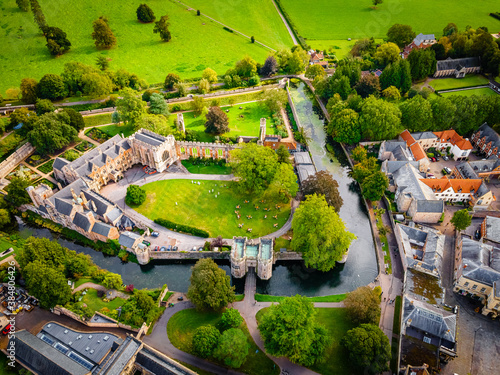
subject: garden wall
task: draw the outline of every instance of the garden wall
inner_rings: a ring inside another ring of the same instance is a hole
[[[109,317],[98,312],[95,312],[95,315],[98,315],[108,320],[114,321],[115,323],[94,322],[82,320],[79,315],[61,306],[57,306],[53,308],[52,312],[57,315],[64,315],[69,317],[85,325],[90,327],[109,328],[122,328],[131,331],[136,332],[140,332],[144,327],[144,323],[141,329],[132,328],[131,326],[120,323],[113,319]]]
[[[199,252],[195,251],[185,252],[166,252],[150,251],[150,259],[154,259],[161,260],[165,259],[169,260],[198,259],[207,259],[205,258],[218,259],[229,260],[230,256],[230,252],[228,251],[223,252],[205,251]]]
[[[282,260],[280,261],[289,260],[302,260],[302,254],[297,252],[276,252],[275,251],[274,256],[275,261]]]

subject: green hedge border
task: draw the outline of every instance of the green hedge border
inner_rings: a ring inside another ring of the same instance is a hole
[[[165,219],[159,218],[154,220],[155,223],[175,231],[194,235],[200,237],[204,238],[208,238],[210,237],[208,232],[204,230],[186,225],[180,224],[175,223]]]

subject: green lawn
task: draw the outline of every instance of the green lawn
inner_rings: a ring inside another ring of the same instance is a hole
[[[194,165],[187,160],[183,160],[182,165],[187,168],[190,173],[197,174],[214,174],[218,175],[223,174],[231,174],[231,168],[227,165],[221,166],[217,164],[207,165]]]
[[[274,134],[273,122],[269,110],[257,101],[252,103],[240,104],[232,106],[221,107],[228,117],[230,132],[223,134],[228,137],[245,136],[253,136],[258,137],[260,134],[260,118],[267,118],[266,129],[266,134]],[[213,142],[216,137],[212,134],[205,133],[205,128],[206,116],[195,116],[193,112],[185,112],[183,115],[186,129],[196,133],[200,141],[205,142]],[[172,127],[176,118],[176,114],[172,114],[169,119]]]
[[[71,0],[39,0],[48,24],[59,27],[66,32],[72,45],[71,51],[56,59],[49,54],[45,39],[33,21],[32,12],[21,12],[13,0],[2,0],[0,30],[3,48],[0,57],[0,69],[2,76],[0,83],[0,93],[11,87],[18,87],[22,78],[31,77],[39,80],[45,73],[61,73],[64,63],[71,61],[79,61],[86,64],[95,65],[97,56],[104,56],[110,59],[110,70],[116,70],[122,68],[134,73],[152,83],[161,83],[169,72],[176,72],[183,78],[199,77],[205,68],[210,67],[222,75],[238,60],[248,54],[262,64],[270,51],[257,44],[253,44],[247,39],[224,30],[222,26],[211,21],[204,17],[197,17],[195,11],[188,11],[182,6],[171,1],[153,0],[147,3],[153,10],[157,18],[163,15],[169,15],[170,29],[173,39],[167,43],[161,42],[158,34],[153,33],[154,24],[141,24],[136,17],[136,10],[139,3],[132,0],[115,1],[103,3],[93,0],[84,0],[76,2]],[[93,20],[103,15],[107,16],[111,27],[118,41],[117,46],[109,50],[97,50],[91,37]]]
[[[99,283],[90,277],[83,277],[75,281],[75,288],[76,288],[83,284],[88,282],[92,282],[97,284]]]
[[[341,294],[337,295],[322,296],[312,297],[306,297],[312,302],[341,302],[346,298],[346,294]],[[259,302],[279,302],[288,297],[286,296],[276,296],[261,294],[255,294],[255,300]]]
[[[321,374],[328,375],[341,375],[353,373],[353,369],[349,365],[347,350],[340,344],[341,340],[348,331],[356,326],[348,318],[346,310],[342,308],[316,308],[317,313],[316,320],[321,324],[325,326],[329,332],[331,339],[331,344],[327,349],[324,357],[325,362],[312,366],[311,369]],[[257,319],[258,321],[265,315],[268,308],[264,308],[257,313]]]
[[[9,249],[9,248],[13,248],[15,250],[3,256],[0,256],[0,260],[2,260],[10,256],[15,255],[19,245],[17,242],[20,240],[16,240],[16,244],[8,238],[4,233],[0,239],[0,254]]]
[[[121,306],[125,303],[125,299],[118,297],[109,302],[104,302],[101,298],[97,296],[97,291],[94,289],[88,289],[86,294],[81,301],[88,305],[87,306],[96,311],[98,311],[105,307],[110,310],[114,310]]]
[[[314,49],[325,50],[329,53],[332,47],[332,53],[339,59],[345,58],[354,45],[356,41],[355,39],[348,41],[347,39],[319,40],[313,39],[315,40],[307,40],[308,44]],[[383,39],[375,39],[376,44],[383,44]]]
[[[463,96],[470,96],[475,95],[479,96],[482,95],[491,96],[498,95],[496,92],[491,89],[486,87],[486,88],[471,89],[467,90],[448,92],[440,92],[441,96],[445,97],[454,95]]]
[[[236,294],[235,297],[235,302],[242,301],[243,301],[244,297],[244,294]]]
[[[112,113],[105,113],[101,114],[88,116],[83,117],[85,125],[85,127],[93,127],[99,125],[108,124],[112,123]]]
[[[176,360],[178,361],[177,362],[190,369],[197,373],[199,375],[217,375],[213,373],[196,367],[194,366],[181,361]]]
[[[98,129],[104,132],[110,136],[111,137],[112,137],[117,134],[122,134],[126,137],[128,137],[134,133],[135,132],[135,128],[129,124],[126,124],[122,123],[120,124],[116,124],[98,127]]]
[[[241,0],[237,1],[217,0],[205,1],[207,0],[185,0],[184,3],[221,22],[249,36],[254,36],[256,40],[261,42],[275,49],[289,48],[293,45],[292,40],[285,26],[272,2],[268,0]]]
[[[174,294],[175,293],[170,291],[166,293],[162,301],[167,302],[170,297],[170,296]]]
[[[452,89],[470,87],[488,84],[489,80],[483,76],[479,75],[467,75],[466,77],[459,79],[454,78],[450,78],[434,79],[428,84],[433,87],[437,91]]]
[[[221,313],[209,312],[200,312],[193,309],[181,310],[170,318],[167,327],[167,334],[172,344],[179,349],[189,353],[192,351],[192,337],[196,328],[205,325],[216,325],[221,317]],[[274,365],[274,362],[265,355],[255,344],[249,333],[245,323],[240,327],[247,337],[251,345],[248,356],[244,364],[237,370],[240,372],[255,375],[279,374],[279,367]]]
[[[37,169],[43,173],[47,174],[53,171],[53,164],[55,160],[56,159],[52,159],[50,160],[44,164],[40,165]]]
[[[147,194],[146,202],[135,209],[140,213],[151,219],[164,218],[176,223],[200,228],[209,232],[211,237],[221,235],[224,239],[242,235],[254,238],[266,235],[273,232],[285,224],[290,214],[290,205],[279,202],[271,202],[260,203],[262,196],[254,197],[236,192],[230,182],[208,181],[199,181],[200,185],[191,183],[191,180],[165,180],[149,183],[143,186]],[[240,211],[241,219],[237,218],[235,211]],[[282,206],[278,211],[274,206],[278,203]],[[244,223],[243,229],[238,227],[238,223]],[[252,233],[247,232],[247,228],[252,228]],[[259,210],[254,209],[255,205],[260,206]],[[216,192],[221,194],[215,199]],[[277,228],[273,227],[274,223],[278,223]],[[208,193],[212,188],[215,193]],[[247,219],[247,215],[252,216],[252,219]],[[271,211],[263,211],[267,207]],[[272,217],[277,215],[277,221]],[[239,210],[235,207],[240,204]],[[245,204],[245,199],[250,202]],[[266,214],[268,219],[263,219]]]
[[[454,22],[462,31],[469,24],[474,28],[485,26],[492,30],[497,30],[500,26],[499,21],[489,16],[489,13],[498,8],[498,2],[494,0],[485,0],[478,2],[471,2],[463,7],[456,6],[456,0],[442,0],[438,2],[430,0],[413,1],[409,0],[386,0],[374,10],[371,1],[361,0],[347,2],[343,0],[280,0],[283,6],[292,19],[302,37],[309,39],[339,39],[372,37],[379,38],[384,38],[388,29],[395,23],[411,25],[416,33],[433,34],[441,37],[443,28],[450,22]]]

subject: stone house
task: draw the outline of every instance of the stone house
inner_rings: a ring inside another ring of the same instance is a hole
[[[496,200],[496,199],[492,192],[481,179],[454,179],[443,178],[439,179],[423,179],[420,181],[432,189],[437,199],[449,202],[458,202],[467,201],[475,209],[487,209],[492,202]]]
[[[456,178],[463,178],[478,179],[480,178],[488,182],[493,178],[500,178],[500,160],[495,156],[487,160],[483,160],[464,162],[456,165],[451,174]]]
[[[471,141],[477,149],[483,153],[488,157],[494,155],[498,155],[500,144],[500,138],[499,134],[495,131],[486,123],[483,123],[478,129],[471,137]]]
[[[465,77],[466,74],[478,74],[481,70],[480,61],[478,57],[470,57],[466,58],[453,59],[449,58],[445,60],[437,61],[436,71],[433,77],[436,78],[450,77],[461,78]]]
[[[398,140],[406,142],[408,149],[410,150],[414,160],[419,162],[419,169],[422,171],[426,171],[430,164],[430,162],[421,144],[415,140],[411,133],[407,129],[399,135]]]
[[[402,58],[406,59],[413,49],[424,49],[430,47],[437,42],[434,34],[424,34],[420,33],[415,37],[411,43],[404,48],[402,53],[400,54]]]
[[[493,242],[500,245],[500,218],[492,216],[486,216],[481,225],[481,237],[485,240]]]
[[[445,130],[447,131],[434,132],[438,139],[438,144],[436,147],[443,151],[450,147],[450,152],[452,153],[455,160],[466,160],[473,149],[471,142],[467,139],[465,139],[461,136],[454,130]]]

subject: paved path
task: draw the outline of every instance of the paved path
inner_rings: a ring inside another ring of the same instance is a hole
[[[288,31],[292,40],[295,45],[297,45],[299,44],[293,32],[286,19],[280,10],[275,1],[276,0],[272,0],[273,3],[279,15]]]

